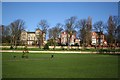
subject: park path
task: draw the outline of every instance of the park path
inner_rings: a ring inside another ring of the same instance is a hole
[[[95,52],[87,52],[75,51],[29,51],[29,53],[97,53]],[[21,50],[0,50],[0,52],[24,52]]]
[[[86,53],[95,54],[99,52],[93,52],[81,51],[29,51],[29,53],[80,53],[84,54]],[[20,53],[24,52],[21,50],[0,50],[0,52],[22,52]],[[120,52],[111,52],[109,53],[120,54]]]

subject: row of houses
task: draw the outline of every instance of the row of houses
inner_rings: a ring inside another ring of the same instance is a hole
[[[41,38],[43,46],[44,45],[48,42],[45,40],[45,33],[40,30],[41,29],[37,29],[35,30],[37,31],[33,32],[22,31],[21,36],[21,40],[24,44],[31,45],[32,45],[36,42],[37,45],[39,42],[39,38]],[[55,41],[61,44],[67,45],[67,44],[71,45],[75,45],[76,44],[80,45],[80,41],[82,41],[76,37],[76,33],[72,34],[70,38],[70,34],[69,36],[68,33],[64,31],[62,32],[61,32],[60,36],[57,40],[56,38],[57,41]],[[100,45],[107,45],[107,43],[105,39],[105,37],[103,33],[99,36],[99,33],[97,32],[91,32],[91,45],[97,45],[99,41],[100,43]],[[70,39],[69,42],[68,44],[68,39]]]

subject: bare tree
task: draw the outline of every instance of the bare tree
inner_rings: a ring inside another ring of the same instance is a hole
[[[8,43],[9,45],[11,37],[10,34],[10,30],[9,26],[1,25],[1,29],[2,29],[1,33],[1,37],[2,43],[6,43],[7,44]]]
[[[108,42],[110,46],[112,46],[114,42],[114,35],[115,27],[113,21],[113,17],[111,15],[108,20],[107,33],[108,31]]]
[[[50,40],[51,37],[52,39],[53,32],[52,28],[51,27],[48,31],[49,35],[48,34]]]
[[[99,22],[94,23],[94,25],[93,25],[96,32],[103,32],[104,26],[103,27],[103,22],[101,21],[97,21]]]
[[[25,29],[24,24],[25,26],[25,22],[23,20],[19,19],[13,22],[8,26],[10,26],[10,30],[12,39],[11,40],[12,46],[15,46],[17,49],[17,43],[19,42],[21,35],[21,31]]]
[[[113,16],[113,20],[115,28],[114,34],[115,38],[115,44],[114,42],[116,48],[117,44],[120,44],[119,41],[120,37],[119,39],[120,33],[120,16]]]
[[[87,38],[86,37],[87,33],[86,29],[87,25],[87,20],[85,19],[81,19],[83,20],[78,20],[77,23],[77,27],[79,31],[80,35],[79,33],[79,36],[83,45],[84,48],[86,45],[87,40],[86,42]]]
[[[92,25],[92,18],[90,17],[88,17],[87,21],[86,32],[87,36],[86,34],[86,41],[87,45],[90,45],[91,43],[91,39],[92,35],[91,37]]]
[[[84,48],[89,45],[91,44],[91,35],[92,25],[92,21],[91,17],[88,17],[88,19],[82,19],[77,21],[77,26],[79,34],[80,32],[79,36],[81,40],[82,44]]]
[[[107,28],[108,38],[107,36],[109,45],[110,46],[112,47],[114,43],[114,47],[116,45],[116,41],[118,37],[117,37],[119,34],[119,29],[120,21],[120,17],[118,16],[109,16]]]
[[[57,23],[55,27],[56,27],[56,30],[57,38],[61,37],[60,36],[60,34],[63,29],[63,25],[61,23]]]
[[[65,25],[65,29],[67,33],[67,38],[68,50],[70,45],[70,40],[72,36],[73,32],[75,32],[76,25],[76,21],[77,17],[73,16],[74,17],[70,17],[70,18],[66,20]]]
[[[41,20],[38,25],[38,28],[39,26],[41,30],[46,34],[47,34],[47,31],[49,27],[48,22],[45,20]]]
[[[2,44],[1,45],[2,42],[2,37],[3,25],[0,25],[0,47]]]
[[[49,38],[53,39],[54,45],[54,50],[56,46],[56,41],[59,37],[62,30],[63,30],[62,27],[63,27],[62,24],[58,23],[57,25],[56,23],[56,26],[50,29],[49,30]]]
[[[43,45],[43,41],[47,39],[46,38],[47,31],[49,27],[48,22],[45,20],[41,20],[38,25],[38,26],[42,31],[42,37],[41,35],[39,39],[42,38],[42,47]]]
[[[120,24],[117,28],[116,35],[116,46],[120,47]]]

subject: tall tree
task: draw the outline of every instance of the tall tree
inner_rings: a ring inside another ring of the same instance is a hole
[[[80,34],[79,35],[80,38],[83,46],[84,48],[86,45],[87,40],[86,42],[87,38],[86,37],[87,33],[86,29],[87,25],[87,20],[85,19],[80,19],[82,20],[78,20],[77,23],[77,27],[79,31]]]
[[[3,25],[0,25],[0,47],[2,44],[1,45],[2,42],[2,37]]]
[[[119,33],[119,29],[120,21],[120,17],[118,16],[109,16],[107,28],[108,37],[106,38],[108,38],[108,42],[111,47],[114,43],[116,46],[116,41],[118,37],[117,36]]]
[[[92,18],[90,17],[88,17],[87,21],[86,32],[87,36],[86,34],[86,41],[87,45],[90,45],[91,43],[91,39],[92,35],[91,37],[92,25]]]
[[[19,19],[13,22],[9,25],[11,34],[12,39],[11,37],[11,41],[12,45],[13,46],[17,47],[17,43],[19,42],[21,35],[22,30],[26,29],[25,28],[24,24],[25,26],[25,22],[23,20]]]
[[[62,30],[63,30],[63,25],[61,23],[57,23],[55,27],[56,27],[56,30],[57,38],[59,38]]]
[[[67,38],[68,50],[70,45],[70,40],[72,36],[72,35],[75,31],[76,25],[76,21],[77,17],[73,16],[74,17],[70,17],[70,18],[66,20],[65,25],[65,29],[67,33]]]
[[[8,43],[9,45],[11,37],[10,34],[10,30],[9,26],[5,26],[3,25],[1,26],[2,30],[1,32],[2,34],[1,35],[2,39],[2,43],[6,43],[7,44]]]
[[[48,37],[49,35],[49,39],[51,39],[53,34],[53,32],[52,28],[49,28],[48,33],[49,33]]]
[[[56,26],[52,28],[49,29],[49,38],[53,39],[54,45],[53,43],[54,46],[54,50],[56,46],[56,41],[59,37],[61,32],[63,29],[62,30],[63,25],[59,23],[57,24],[56,25]]]
[[[91,17],[88,17],[88,19],[82,19],[77,21],[77,26],[79,34],[80,32],[79,36],[83,45],[83,47],[85,47],[91,44],[91,35],[92,25],[92,21]]]
[[[116,45],[120,47],[120,24],[117,28],[116,35]]]
[[[115,38],[115,43],[114,41],[115,46],[118,44],[120,44],[120,40],[119,42],[120,38],[120,16],[113,16],[113,20],[115,28],[114,34]]]
[[[38,27],[43,31],[41,32],[45,33],[45,40],[46,38],[47,31],[49,27],[49,26],[47,21],[45,20],[41,20],[38,25]]]

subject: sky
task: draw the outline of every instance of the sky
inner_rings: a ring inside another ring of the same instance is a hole
[[[39,22],[43,19],[47,20],[48,23],[50,27],[54,27],[57,23],[65,24],[65,20],[73,16],[77,16],[77,19],[86,19],[90,16],[92,19],[92,24],[93,24],[98,21],[102,20],[105,24],[106,23],[110,15],[118,15],[118,3],[116,2],[3,2],[2,5],[2,24],[4,25],[8,25],[12,22],[18,19],[21,19],[25,21],[25,26],[27,31],[35,31]]]

